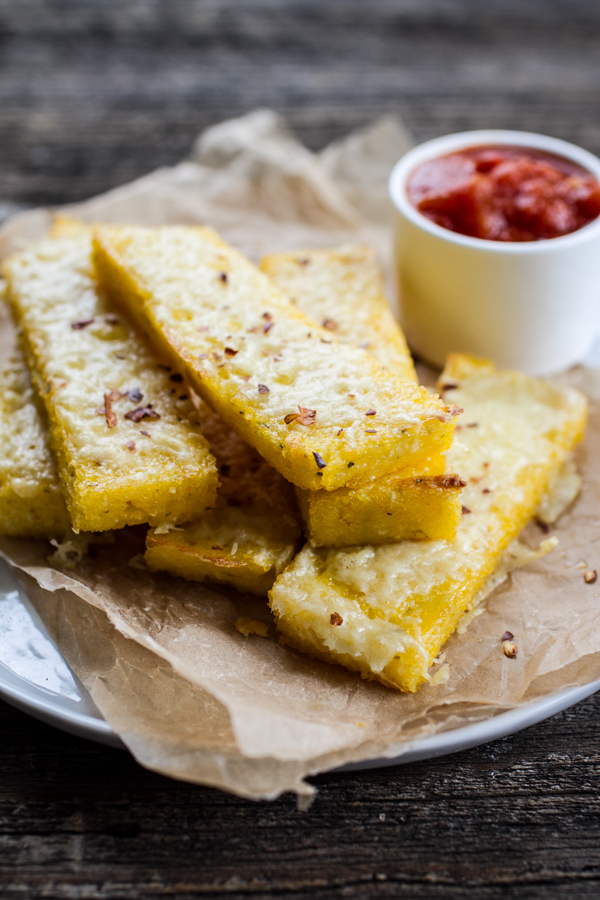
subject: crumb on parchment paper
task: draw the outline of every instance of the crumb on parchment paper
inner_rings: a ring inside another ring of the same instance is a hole
[[[268,637],[268,627],[265,623],[246,617],[240,617],[235,621],[235,626],[240,633],[245,636],[253,634],[263,637]]]

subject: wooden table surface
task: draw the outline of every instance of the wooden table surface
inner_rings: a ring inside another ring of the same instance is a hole
[[[385,112],[398,111],[419,140],[462,128],[513,127],[560,135],[600,154],[600,4],[595,0],[9,0],[0,0],[0,215],[31,205],[81,199],[185,156],[197,132],[209,124],[260,106],[271,106],[286,115],[299,136],[314,149]],[[127,754],[68,736],[0,703],[0,898],[37,898],[274,897],[557,898],[600,897],[600,695],[542,724],[489,746],[436,760],[367,773],[326,775],[316,779],[320,793],[309,812],[299,813],[291,796],[272,803],[253,803],[163,778],[140,769]]]

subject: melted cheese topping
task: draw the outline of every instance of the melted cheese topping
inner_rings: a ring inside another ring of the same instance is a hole
[[[552,480],[547,493],[542,500],[536,512],[536,518],[543,523],[550,525],[554,523],[564,511],[578,495],[582,486],[582,479],[573,460],[569,458],[563,467]]]
[[[330,250],[314,250],[272,254],[261,259],[260,267],[297,308],[335,334],[339,339],[349,341],[366,350],[392,373],[403,379],[417,382],[416,372],[403,334],[391,311],[385,295],[384,278],[374,250],[368,246],[350,245]]]

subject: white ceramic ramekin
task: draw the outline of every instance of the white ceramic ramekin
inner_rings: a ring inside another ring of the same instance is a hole
[[[520,145],[554,153],[580,164],[600,181],[600,160],[590,153],[564,141],[532,133],[502,130],[480,130],[445,136],[420,145],[405,155],[395,166],[390,179],[390,194],[397,211],[395,250],[395,261],[402,322],[409,343],[415,352],[429,362],[442,366],[449,351],[466,352],[489,358],[498,365],[541,375],[560,371],[584,359],[600,330],[600,217],[574,233],[558,238],[527,243],[490,241],[460,235],[434,224],[410,204],[405,186],[410,175],[422,162],[477,145]]]

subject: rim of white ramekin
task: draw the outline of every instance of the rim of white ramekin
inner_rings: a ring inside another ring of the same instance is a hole
[[[447,242],[485,252],[523,254],[542,254],[551,253],[592,239],[600,234],[600,216],[578,230],[566,235],[546,240],[526,242],[512,242],[496,241],[462,235],[439,226],[421,213],[411,204],[406,189],[408,178],[422,163],[459,150],[482,145],[503,145],[522,146],[559,155],[583,167],[600,181],[600,159],[588,151],[564,140],[530,132],[499,129],[489,129],[456,133],[432,139],[412,149],[400,159],[392,171],[389,181],[390,196],[397,210],[416,226]]]

